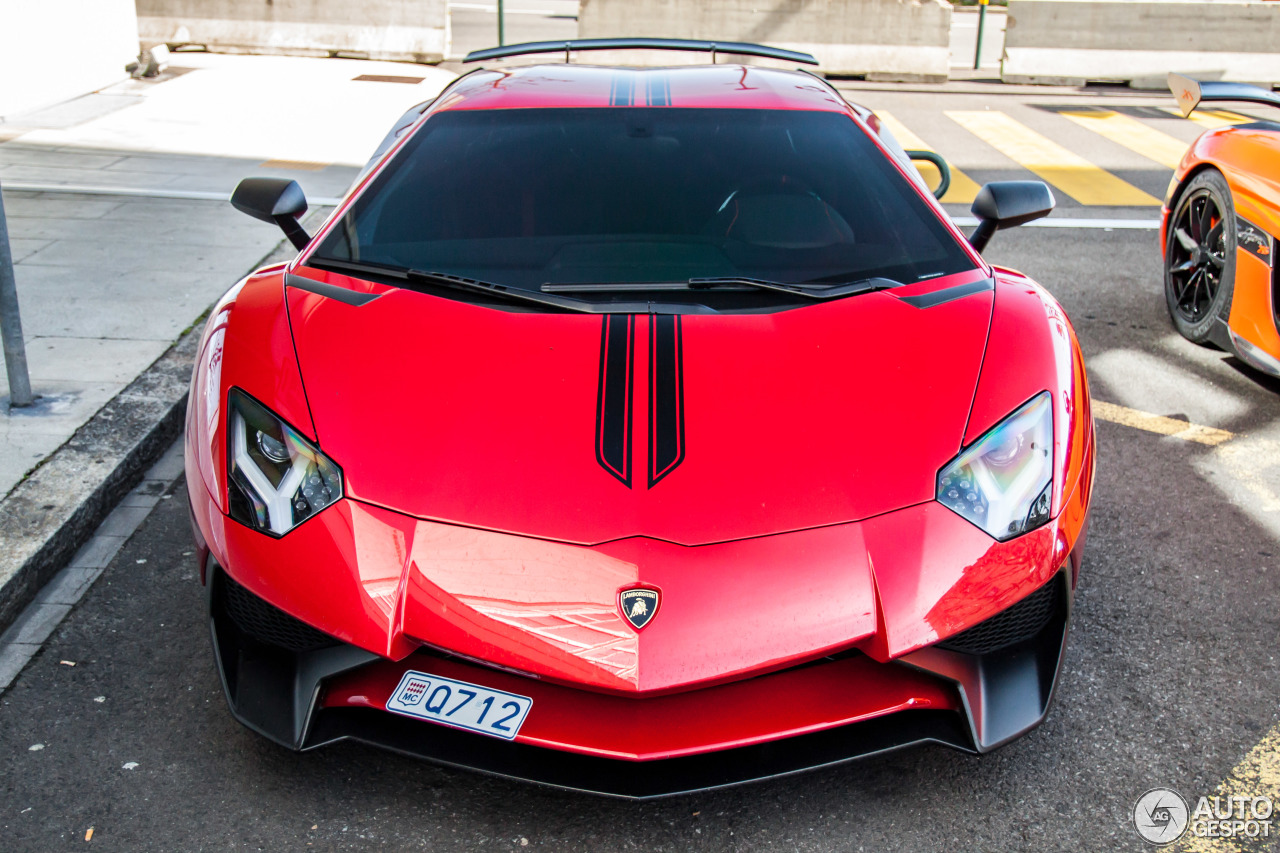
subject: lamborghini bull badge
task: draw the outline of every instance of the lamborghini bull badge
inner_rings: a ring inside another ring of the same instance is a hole
[[[657,612],[661,594],[655,589],[634,588],[621,591],[619,595],[619,604],[621,612],[630,624],[636,629],[640,629],[646,626]]]

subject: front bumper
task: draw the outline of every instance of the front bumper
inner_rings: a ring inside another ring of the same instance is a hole
[[[342,739],[361,741],[445,764],[566,788],[628,798],[658,797],[793,773],[929,741],[973,753],[987,752],[1035,727],[1047,713],[1063,652],[1088,521],[1089,476],[1069,488],[1058,518],[1031,533],[999,544],[936,502],[918,505],[859,522],[692,548],[640,537],[588,547],[423,521],[345,498],[277,540],[226,519],[197,478],[188,479],[193,526],[202,557],[217,664],[232,712],[244,724],[290,749],[307,750]],[[515,741],[507,742],[389,713],[384,705],[405,672],[411,669],[527,696],[534,702]],[[617,590],[637,580],[662,588],[662,609],[642,633],[619,625]],[[996,622],[1010,613],[1025,627],[1028,607],[1043,612],[1029,632]],[[241,596],[235,610],[227,590]]]
[[[1066,638],[1071,598],[1069,568],[1055,574],[1044,588],[1008,610],[1016,617],[995,628],[1006,633],[1034,608],[1034,633],[992,652],[975,654],[933,646],[884,664],[854,649],[762,676],[649,698],[597,692],[494,669],[423,647],[397,662],[328,638],[253,596],[210,560],[208,579],[210,623],[219,672],[233,715],[251,729],[291,749],[305,751],[348,738],[442,764],[558,787],[632,799],[645,799],[726,786],[828,766],[917,744],[938,743],[969,753],[987,752],[1036,726],[1047,713]],[[404,672],[411,669],[530,696],[534,704],[516,741],[508,742],[390,713],[384,707]],[[991,640],[986,622],[969,632],[970,644]],[[966,648],[963,638],[952,638],[954,647]]]

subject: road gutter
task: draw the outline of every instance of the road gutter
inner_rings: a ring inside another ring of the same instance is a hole
[[[162,356],[107,403],[64,444],[0,500],[0,629],[6,628],[68,561],[181,432],[190,377],[203,326],[198,321]]]
[[[170,499],[173,485],[184,473],[182,443],[179,439],[142,475],[142,479],[106,517],[65,568],[61,569],[16,618],[7,630],[0,634],[0,693],[8,688],[72,609],[88,591],[123,546],[161,500]]]

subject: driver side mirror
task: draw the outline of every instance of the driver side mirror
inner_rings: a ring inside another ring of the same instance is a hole
[[[311,239],[299,223],[299,219],[306,211],[308,206],[303,191],[296,181],[287,179],[254,177],[241,180],[231,196],[231,204],[238,210],[260,220],[277,224],[296,249],[303,250]]]
[[[1017,226],[1048,215],[1055,207],[1055,198],[1046,183],[1038,181],[1003,181],[989,183],[983,186],[971,206],[971,211],[979,220],[978,226],[969,237],[969,242],[979,252],[983,251],[996,231]]]

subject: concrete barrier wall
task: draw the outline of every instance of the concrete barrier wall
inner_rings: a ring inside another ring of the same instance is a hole
[[[139,50],[134,0],[5,0],[0,3],[0,119],[77,97],[129,77],[124,66],[136,58]]]
[[[749,42],[812,53],[821,62],[820,71],[831,74],[864,75],[873,80],[942,82],[948,77],[951,6],[942,0],[698,0],[583,0],[579,17],[580,38],[621,37],[670,37]],[[583,55],[582,62],[622,62],[652,64],[678,64],[691,59],[671,52],[642,52],[615,57],[599,54]]]
[[[137,0],[138,32],[143,44],[201,44],[218,51],[320,56],[342,53],[374,59],[440,62],[445,54],[447,0],[242,0]]]
[[[1206,79],[1223,79],[1270,84],[1280,83],[1280,2],[1133,2],[1125,0],[1010,0],[1001,77],[1005,82],[1077,85],[1087,82],[1122,82],[1145,88],[1163,88],[1168,71],[1183,72]]]

